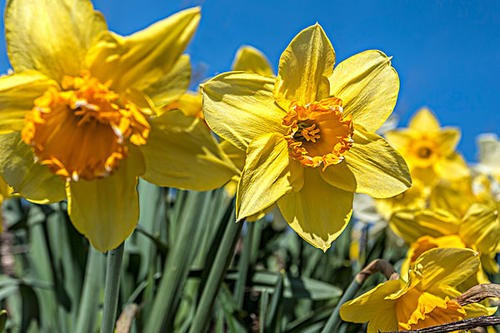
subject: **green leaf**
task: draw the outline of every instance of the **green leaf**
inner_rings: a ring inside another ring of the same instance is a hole
[[[318,301],[321,300],[329,300],[339,298],[342,293],[341,289],[325,282],[308,278],[298,278],[287,276],[284,279],[284,285],[283,296],[286,298],[305,298]],[[251,281],[251,286],[253,290],[262,292],[262,291],[266,290],[272,293],[279,278],[279,273],[264,271],[258,271],[253,274]],[[237,274],[233,273],[228,275],[227,278],[234,280],[237,278]]]

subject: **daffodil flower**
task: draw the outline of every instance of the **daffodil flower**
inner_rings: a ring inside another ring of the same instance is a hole
[[[411,244],[409,257],[410,261],[406,264],[411,266],[412,261],[411,257],[415,258],[419,254],[431,248],[442,247],[466,247],[480,252],[482,265],[487,271],[498,272],[498,265],[494,259],[499,246],[500,232],[500,224],[497,208],[479,203],[473,203],[462,216],[458,216],[451,211],[440,208],[413,211],[409,210],[401,210],[393,215],[389,224],[392,230],[401,237],[409,244]]]
[[[5,14],[6,36],[9,58],[15,73],[0,78],[0,99],[2,107],[0,114],[0,172],[17,193],[36,203],[49,203],[67,199],[71,219],[76,228],[88,238],[94,247],[102,251],[113,249],[125,240],[137,224],[139,210],[136,186],[139,176],[157,185],[202,190],[206,190],[223,185],[234,173],[221,149],[199,122],[185,119],[179,110],[162,113],[162,107],[175,100],[186,91],[190,78],[189,57],[181,54],[197,28],[200,16],[199,8],[187,9],[129,36],[124,37],[108,31],[104,18],[85,0],[56,0],[52,1],[12,0],[7,3]]]
[[[455,151],[460,138],[460,130],[450,127],[441,128],[439,122],[429,109],[421,108],[410,121],[409,128],[396,130],[387,132],[385,135],[390,144],[396,148],[403,156],[407,162],[411,172],[412,178],[420,180],[427,186],[432,186],[441,179],[453,180],[465,177],[469,175],[469,171],[463,157]]]
[[[408,279],[389,280],[377,286],[371,290],[341,306],[340,315],[343,320],[358,323],[368,322],[368,333],[403,330],[413,330],[479,316],[493,314],[497,310],[475,303],[462,306],[454,299],[461,295],[456,287],[471,276],[475,274],[479,266],[479,259],[477,253],[468,249],[433,249],[424,253],[417,258],[414,268],[410,270]]]
[[[246,153],[245,163],[238,186],[236,204],[238,221],[268,209],[276,202],[282,214],[292,228],[309,243],[326,251],[346,226],[351,216],[354,192],[366,193],[376,197],[388,197],[401,193],[410,186],[410,177],[404,160],[383,138],[374,133],[390,115],[395,105],[399,88],[398,77],[387,56],[380,51],[370,50],[356,55],[342,62],[334,69],[335,51],[320,25],[316,24],[299,33],[282,54],[277,77],[241,72],[230,72],[221,74],[202,85],[204,115],[208,124],[218,135]]]

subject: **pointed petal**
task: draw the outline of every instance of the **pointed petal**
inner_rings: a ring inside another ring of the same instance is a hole
[[[362,129],[355,130],[353,138],[354,142],[352,147],[345,155],[345,160],[339,164],[330,166],[321,174],[325,180],[332,185],[348,191],[368,194],[376,198],[385,198],[394,196],[401,193],[406,190],[411,186],[411,180],[408,168],[403,158],[381,137],[376,134],[367,132]]]
[[[470,249],[442,248],[437,248],[426,251],[418,257],[415,263],[415,270],[420,276],[421,280],[420,285],[420,289],[438,294],[440,290],[457,286],[478,271],[480,262],[478,253]]]
[[[97,38],[101,32],[106,31],[107,27],[104,19],[100,13],[94,11],[90,1],[82,0],[56,0],[52,1],[42,0],[8,0],[5,12],[5,27],[9,58],[13,67],[16,72],[27,70],[37,70],[51,78],[59,80],[65,75],[80,75],[84,58],[87,50]]]
[[[274,74],[270,64],[268,60],[263,53],[256,49],[250,46],[243,46],[238,50],[233,63],[232,69],[235,71],[241,71],[253,73],[258,74],[264,76],[273,76]]]
[[[278,76],[276,82],[274,93],[276,99],[280,106],[286,110],[288,109],[290,102],[297,102],[304,105],[308,103],[322,99],[329,95],[329,88],[328,77],[332,74],[335,61],[335,53],[330,41],[322,28],[318,23],[301,31],[291,42],[281,56],[279,64]]]
[[[419,238],[426,235],[437,238],[446,235],[457,234],[461,223],[460,220],[448,212],[443,210],[437,210],[435,211],[426,209],[417,211],[403,210],[395,212],[391,217],[389,225],[394,232],[401,237],[408,243],[413,243]]]
[[[114,174],[105,178],[92,181],[81,180],[77,182],[70,181],[66,185],[66,191],[68,199],[68,212],[72,222],[78,231],[85,235],[93,246],[100,251],[104,252],[115,248],[123,242],[132,232],[137,224],[139,216],[139,207],[137,190],[138,176],[144,169],[144,162],[140,154],[136,152],[129,155]]]
[[[461,155],[457,153],[453,153],[442,160],[441,158],[434,166],[434,168],[439,175],[443,178],[450,180],[454,180],[467,177],[470,175],[470,172],[465,161]]]
[[[472,318],[482,316],[490,316],[494,315],[497,311],[497,307],[486,307],[485,305],[477,303],[470,303],[472,304],[465,305],[464,308],[467,314],[465,318]],[[493,329],[491,332],[495,332]]]
[[[112,88],[118,91],[122,91],[131,87],[142,90],[162,79],[172,68],[176,63],[192,37],[198,25],[200,18],[200,8],[191,8],[175,14],[146,28],[130,36],[124,37],[109,33],[102,36],[98,43],[89,52],[86,62],[93,74],[104,82],[110,82]]]
[[[237,147],[233,145],[229,142],[224,140],[225,141],[220,142],[220,147],[238,170],[242,171],[245,164],[246,154],[246,152],[237,148]]]
[[[186,116],[180,110],[172,110],[166,112],[161,116],[150,121],[151,131],[146,144],[140,147],[145,159],[146,171],[142,177],[150,182],[160,186],[165,186],[202,191],[210,190],[219,187],[228,182],[231,177],[238,172],[220,148],[208,129],[200,119]]]
[[[467,244],[472,245],[482,254],[488,254],[495,253],[499,244],[500,236],[500,219],[498,219],[498,212],[496,208],[476,203],[471,205],[464,217],[461,225],[460,226],[460,236]]]
[[[411,133],[411,131],[406,129],[399,129],[386,132],[384,135],[386,139],[392,147],[394,147],[397,151],[406,156],[407,151],[409,146],[413,140],[415,140]]]
[[[312,245],[325,251],[330,247],[332,242],[342,233],[350,219],[352,213],[353,193],[344,191],[340,189],[330,185],[323,180],[319,174],[320,170],[309,168],[305,168],[304,173],[304,183],[301,190],[297,192],[291,192],[284,196],[278,201],[278,205],[283,216],[290,226],[293,229],[305,240]]]
[[[460,139],[461,134],[459,129],[453,128],[444,128],[438,135],[439,151],[445,156],[451,154],[455,151],[457,145]]]
[[[246,161],[238,186],[236,203],[237,219],[238,220],[254,215],[268,208],[278,201],[281,197],[292,190],[292,186],[290,182],[290,175],[288,145],[283,136],[275,133],[270,133],[260,136],[249,144],[247,151]]]
[[[263,134],[270,133],[285,133],[286,128],[282,126],[282,119],[286,113],[276,105],[272,92],[275,79],[249,73],[229,72],[217,76],[202,85],[203,99],[203,110],[205,118],[209,126],[216,134],[229,141],[241,150],[245,150],[250,141]]]
[[[191,67],[189,55],[182,55],[174,65],[170,71],[165,74],[162,78],[154,83],[144,90],[144,92],[151,100],[157,108],[162,108],[182,97],[189,87],[191,76]],[[201,101],[200,103],[200,110],[201,108]]]
[[[368,333],[383,331],[396,331],[398,327],[398,323],[395,310],[396,302],[386,299],[385,297],[394,293],[401,289],[401,281],[397,280],[390,280],[380,284],[374,288],[352,300],[348,301],[340,307],[340,317],[345,321],[357,323],[362,323],[369,322]]]
[[[421,108],[413,117],[410,122],[409,127],[410,129],[415,130],[421,132],[438,132],[440,129],[440,125],[437,119],[431,111],[427,108]]]
[[[0,174],[9,185],[13,187],[15,193],[19,193],[23,197],[35,203],[44,204],[57,202],[65,199],[64,182],[62,178],[52,173],[47,167],[35,162],[35,158],[30,147],[23,142],[18,131],[0,136],[0,166]]]
[[[0,105],[2,106],[0,110],[0,134],[4,134],[13,131],[18,131],[22,129],[24,125],[25,114],[33,109],[33,101],[44,93],[50,86],[56,86],[56,83],[40,73],[35,71],[26,71],[18,74],[6,75],[0,77]]]
[[[345,113],[352,114],[355,124],[361,125],[369,131],[375,131],[384,123],[392,112],[395,106],[399,90],[399,80],[397,72],[391,65],[391,58],[387,57],[383,52],[376,50],[368,50],[351,57],[338,64],[330,78],[330,93],[336,97],[342,99]]]

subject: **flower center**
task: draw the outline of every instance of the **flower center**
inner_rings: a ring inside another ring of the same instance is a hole
[[[78,77],[64,77],[61,86],[61,90],[50,88],[40,97],[35,100],[33,110],[26,115],[24,127],[22,131],[22,138],[25,143],[32,146],[38,162],[48,166],[52,172],[65,178],[76,181],[80,179],[91,180],[107,176],[117,169],[121,160],[127,157],[129,142],[135,145],[145,144],[150,131],[150,127],[145,116],[137,106],[113,91],[86,72]]]
[[[410,148],[411,153],[412,157],[412,161],[415,166],[424,168],[434,165],[435,161],[438,156],[438,152],[436,144],[433,140],[423,138],[419,141],[414,143]]]
[[[292,103],[290,109],[284,118],[282,124],[288,127],[286,138],[288,142],[289,152],[290,156],[299,161],[303,166],[316,167],[323,165],[323,170],[330,165],[339,163],[344,159],[343,155],[351,148],[352,144],[353,127],[351,115],[343,116],[342,100],[334,97],[330,97],[322,100],[305,105],[301,105],[297,103]]]
[[[398,322],[398,326],[400,330],[413,330],[438,325],[463,319],[466,314],[465,310],[455,301],[448,298],[449,297],[442,298],[435,295],[412,288],[403,296],[399,299],[396,305],[396,314]]]
[[[429,158],[432,154],[432,150],[430,148],[426,147],[420,147],[417,152],[417,154],[420,158],[425,159]]]

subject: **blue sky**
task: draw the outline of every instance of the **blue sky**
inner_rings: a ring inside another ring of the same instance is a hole
[[[188,50],[199,73],[206,77],[229,70],[235,52],[243,44],[255,46],[264,52],[276,69],[280,55],[294,35],[307,26],[319,21],[332,41],[339,61],[366,49],[379,49],[393,56],[393,65],[400,75],[401,85],[399,99],[395,111],[404,126],[419,107],[427,106],[436,113],[442,124],[461,127],[462,137],[459,147],[469,161],[476,161],[476,135],[485,132],[499,133],[500,61],[500,1],[423,1],[350,1],[312,0],[308,1],[230,0],[183,1],[167,0],[98,0],[93,3],[106,16],[110,29],[122,34],[129,34],[179,10],[197,5],[202,5],[202,20],[197,33]],[[0,36],[0,73],[4,73],[9,67],[5,49],[4,36]],[[5,7],[5,0],[0,0],[1,7]]]

